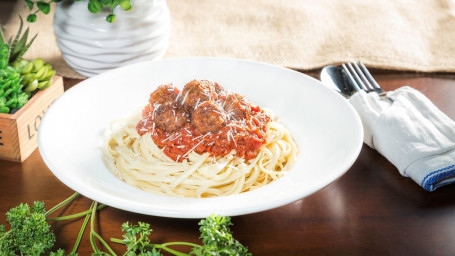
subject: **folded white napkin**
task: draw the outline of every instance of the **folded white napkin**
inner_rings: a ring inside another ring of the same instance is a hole
[[[349,100],[360,116],[364,127],[364,142],[371,148],[375,149],[395,165],[403,176],[410,177],[427,191],[432,191],[442,186],[455,182],[455,122],[438,109],[426,96],[411,87],[405,86],[390,92],[386,95],[394,101],[381,98],[375,93],[368,93],[361,91],[353,95]]]

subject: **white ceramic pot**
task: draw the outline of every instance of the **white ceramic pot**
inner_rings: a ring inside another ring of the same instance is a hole
[[[119,7],[115,9],[116,18],[115,22],[109,23],[105,19],[110,10],[104,10],[97,14],[89,13],[87,6],[87,1],[64,1],[57,4],[54,17],[54,28],[57,44],[61,51],[64,59],[75,71],[84,76],[89,77],[117,67],[148,60],[153,60],[161,58],[167,50],[170,32],[170,15],[166,0],[132,0],[133,10],[125,11]]]

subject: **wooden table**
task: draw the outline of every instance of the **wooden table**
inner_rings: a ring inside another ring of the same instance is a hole
[[[402,177],[394,166],[374,150],[364,145],[359,157],[350,170],[341,178],[320,191],[308,197],[282,207],[258,213],[232,218],[234,236],[255,255],[387,255],[455,255],[455,184],[443,187],[433,192],[426,192],[409,178]],[[38,149],[23,163],[0,161],[0,211],[2,215],[0,223],[6,223],[4,213],[21,202],[30,204],[37,200],[45,202],[47,210],[74,193],[56,178],[42,161]],[[190,219],[176,219],[141,215],[107,207],[99,212],[96,224],[96,228],[100,235],[108,240],[113,237],[121,238],[121,223],[128,221],[134,223],[141,221],[150,223],[154,231],[150,239],[155,242],[185,241],[199,243],[198,220]],[[427,95],[442,111],[455,120],[455,76],[448,74],[424,74],[376,71],[372,72],[384,89],[391,90],[407,84]],[[58,222],[52,226],[57,237],[56,248],[71,250],[82,223],[82,218],[75,221]],[[83,211],[89,208],[91,200],[80,196],[75,202],[64,208],[65,214]],[[91,255],[92,252],[86,231],[79,250],[79,255]],[[76,84],[79,80],[66,80],[66,89]],[[112,245],[119,254],[124,252],[124,247]],[[318,71],[307,73],[317,78]]]

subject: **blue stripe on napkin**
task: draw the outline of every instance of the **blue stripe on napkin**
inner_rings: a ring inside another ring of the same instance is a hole
[[[451,165],[432,172],[426,175],[423,180],[422,179],[421,185],[425,190],[429,191],[433,191],[438,188],[445,185],[455,182],[455,165]],[[439,183],[441,181],[450,177],[454,177],[454,179],[447,182],[443,182]]]

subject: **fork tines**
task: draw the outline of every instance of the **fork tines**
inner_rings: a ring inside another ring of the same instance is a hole
[[[362,62],[353,62],[351,63],[342,64],[342,66],[349,79],[351,80],[353,86],[355,91],[364,90],[367,92],[376,92],[382,96],[387,93],[381,89],[379,85],[375,80],[367,69]]]

